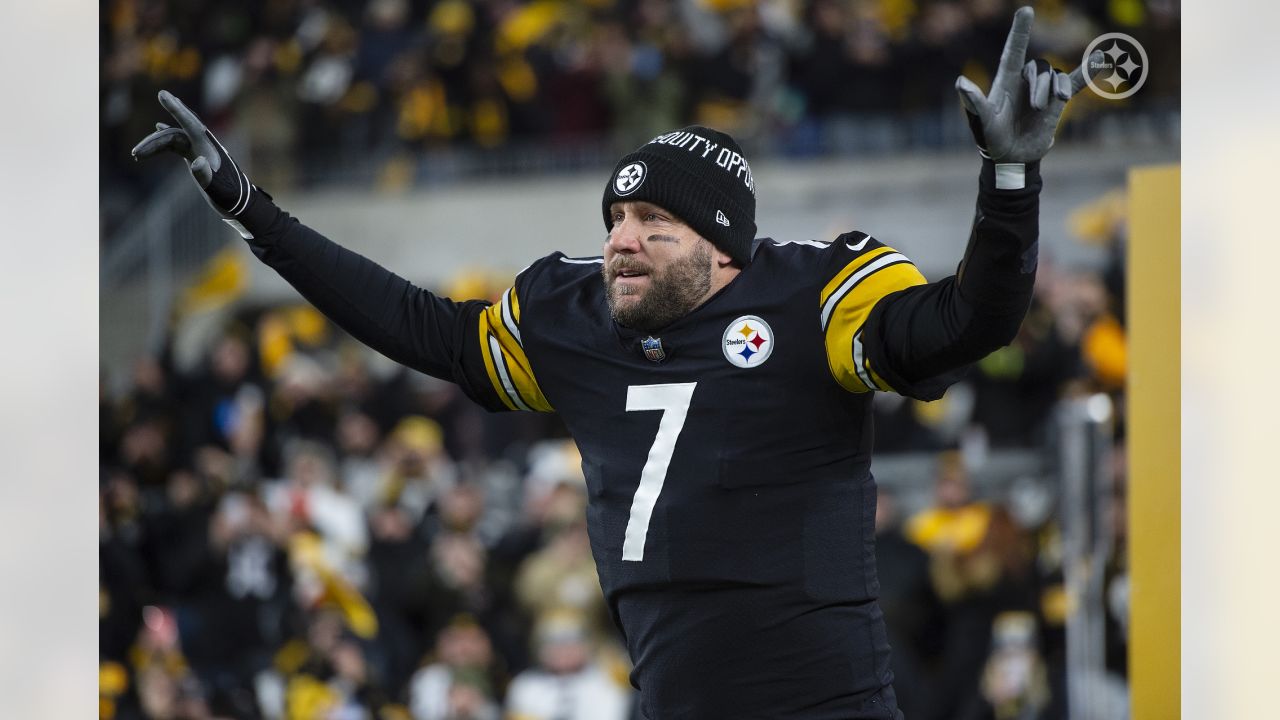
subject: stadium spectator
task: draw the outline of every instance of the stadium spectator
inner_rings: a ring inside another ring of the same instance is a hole
[[[264,483],[262,500],[275,522],[282,524],[290,536],[313,530],[321,541],[326,562],[333,568],[355,582],[362,582],[364,577],[362,562],[368,546],[367,528],[359,505],[337,488],[333,455],[327,446],[311,441],[293,441],[287,450],[286,475],[283,479]]]
[[[631,710],[631,693],[623,678],[611,675],[608,668],[594,655],[586,619],[573,610],[559,610],[546,613],[539,618],[534,634],[535,653],[539,666],[517,675],[512,682],[506,702],[506,716],[512,720],[626,720]]]
[[[384,448],[381,476],[376,487],[357,489],[358,494],[368,504],[393,504],[404,509],[413,523],[424,522],[429,512],[434,513],[437,500],[457,482],[457,471],[450,459],[445,455],[440,425],[431,419],[419,416],[410,416],[400,420],[390,434]]]
[[[257,423],[261,419],[253,416],[262,410],[266,398],[246,332],[240,327],[228,328],[216,342],[203,367],[191,375],[179,378],[175,404],[179,412],[176,424],[176,453],[179,458],[190,458],[199,447],[210,446],[230,449],[230,440],[238,429],[246,434],[241,440],[252,441],[256,429],[249,427],[241,428],[241,423]],[[240,461],[255,464],[261,459],[251,455],[240,455]]]
[[[505,694],[505,687],[509,679],[500,658],[495,654],[488,636],[480,625],[467,615],[458,615],[438,633],[433,659],[414,674],[409,685],[409,706],[415,720],[497,720],[500,716],[500,704],[497,699]]]
[[[515,589],[521,604],[530,615],[539,616],[557,609],[567,608],[578,611],[591,618],[605,619],[605,611],[588,539],[584,517],[586,504],[585,495],[581,488],[562,483],[553,490],[543,522],[543,547],[528,557],[522,564],[516,579]]]
[[[305,633],[287,642],[276,652],[272,668],[262,674],[256,685],[257,701],[267,717],[305,718],[310,717],[377,717],[396,708],[374,674],[370,671],[360,639],[351,632],[340,609],[324,606],[308,613]]]
[[[912,516],[905,525],[906,536],[929,553],[929,573],[934,591],[942,603],[942,651],[932,692],[934,709],[940,719],[958,708],[967,708],[977,702],[982,668],[990,646],[993,622],[999,611],[1035,608],[1031,587],[1032,549],[1029,540],[1000,505],[973,498],[968,472],[958,452],[940,454],[934,492],[934,505]]]
[[[1029,720],[1044,718],[1049,702],[1049,686],[1045,663],[1038,649],[1036,619],[1030,611],[1003,612],[994,618],[991,653],[983,665],[979,693],[971,699],[973,703],[954,712],[955,720],[1000,720],[1004,718],[1025,718]]]

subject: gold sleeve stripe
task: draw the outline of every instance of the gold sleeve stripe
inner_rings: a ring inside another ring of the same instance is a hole
[[[857,256],[848,263],[829,281],[820,293],[820,304],[825,304],[833,292],[844,284],[851,274],[863,267],[869,262],[882,255],[895,252],[892,247],[882,246]]]
[[[518,297],[515,291],[514,287],[509,289],[510,295],[510,301],[513,317],[516,323],[518,324],[520,320],[520,307]]]
[[[849,277],[860,276],[837,296],[833,295],[828,314],[824,318],[824,340],[831,373],[841,385],[851,392],[865,392],[875,390],[892,391],[891,387],[872,370],[863,350],[861,335],[863,325],[877,302],[886,295],[898,290],[927,282],[914,265],[896,253],[889,253],[870,263]]]
[[[510,409],[549,412],[553,410],[537,383],[526,355],[517,337],[503,321],[505,302],[491,306],[479,315],[479,335],[482,354],[490,381],[498,395]]]
[[[831,316],[836,306],[867,278],[885,268],[897,264],[910,264],[906,257],[896,252],[891,250],[878,255],[869,261],[863,264],[847,276],[845,280],[838,285],[834,291],[827,295],[822,304],[821,319],[821,326],[825,330],[830,322]]]

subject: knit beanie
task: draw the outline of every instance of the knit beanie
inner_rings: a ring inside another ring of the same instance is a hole
[[[616,202],[641,201],[650,202],[671,212],[741,265],[748,263],[755,234],[755,186],[751,170],[737,143],[726,134],[700,126],[690,126],[656,137],[619,161],[604,191],[602,207],[606,228],[612,228],[610,206]]]

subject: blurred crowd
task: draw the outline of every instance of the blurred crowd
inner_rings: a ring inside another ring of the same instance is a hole
[[[163,352],[138,359],[126,384],[103,381],[100,399],[100,718],[165,720],[221,718],[480,720],[621,720],[634,717],[625,654],[603,604],[585,531],[585,490],[577,450],[554,415],[484,413],[453,385],[402,368],[358,345],[308,306],[230,303],[180,316]],[[907,508],[891,487],[883,487],[876,519],[881,588],[902,705],[912,719],[1065,719],[1064,621],[1068,612],[1054,470],[979,494],[969,477],[986,449],[1052,449],[1059,400],[1105,393],[1114,403],[1114,542],[1108,562],[1108,666],[1119,688],[1124,676],[1123,456],[1124,438],[1123,196],[1108,194],[1072,217],[1078,234],[1106,246],[1112,261],[1101,275],[1043,266],[1035,305],[1015,344],[986,358],[940,402],[920,403],[883,395],[877,398],[877,458],[908,449],[937,457],[936,482],[927,504]],[[446,294],[495,298],[501,287],[470,277]]]
[[[904,515],[893,488],[881,485],[876,516],[876,550],[883,608],[893,651],[892,661],[900,707],[912,720],[1062,720],[1073,717],[1127,719],[1127,639],[1128,591],[1122,446],[1111,461],[1119,485],[1101,517],[1110,545],[1096,558],[1103,564],[1100,661],[1095,668],[1068,658],[1068,614],[1083,612],[1080,592],[1068,580],[1067,540],[1053,488],[1042,480],[1022,478],[1000,493],[980,497],[970,479],[962,453],[953,450],[939,455],[931,500],[923,510]],[[1074,692],[1083,707],[1068,704]]]
[[[101,401],[100,564],[101,717],[117,718],[626,718],[629,711],[628,669],[605,611],[585,532],[585,489],[575,448],[549,416],[487,416],[464,399],[455,387],[370,358],[305,307],[238,312],[218,331],[198,364],[184,371],[174,352],[137,361],[128,391]]]
[[[1108,109],[1138,104],[1178,107],[1180,12],[1177,0],[740,0],[220,0],[103,0],[101,16],[101,165],[104,204],[122,214],[157,181],[155,164],[133,165],[127,151],[161,119],[154,97],[162,87],[180,96],[234,146],[261,186],[277,190],[318,179],[370,177],[385,185],[402,186],[448,162],[417,163],[422,151],[448,149],[485,157],[510,156],[532,146],[570,158],[587,147],[602,148],[601,163],[663,131],[696,121],[735,134],[752,153],[809,154],[844,149],[934,147],[951,140],[969,143],[952,87],[961,72],[986,85],[998,59],[1014,5],[1028,2],[1038,10],[1031,52],[1067,70],[1076,66],[1084,46],[1102,32],[1123,31],[1140,39],[1153,61],[1143,92]],[[1072,113],[1088,116],[1090,98],[1076,102]]]

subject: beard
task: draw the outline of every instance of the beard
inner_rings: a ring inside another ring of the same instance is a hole
[[[617,256],[611,265],[601,268],[611,317],[622,326],[649,333],[665,327],[694,309],[705,297],[711,286],[712,253],[705,243],[699,243],[688,256],[675,260],[665,269],[659,272],[651,266],[624,255]],[[625,269],[647,273],[649,280],[647,289],[616,284],[616,272]],[[636,296],[640,299],[629,302],[623,299]]]

